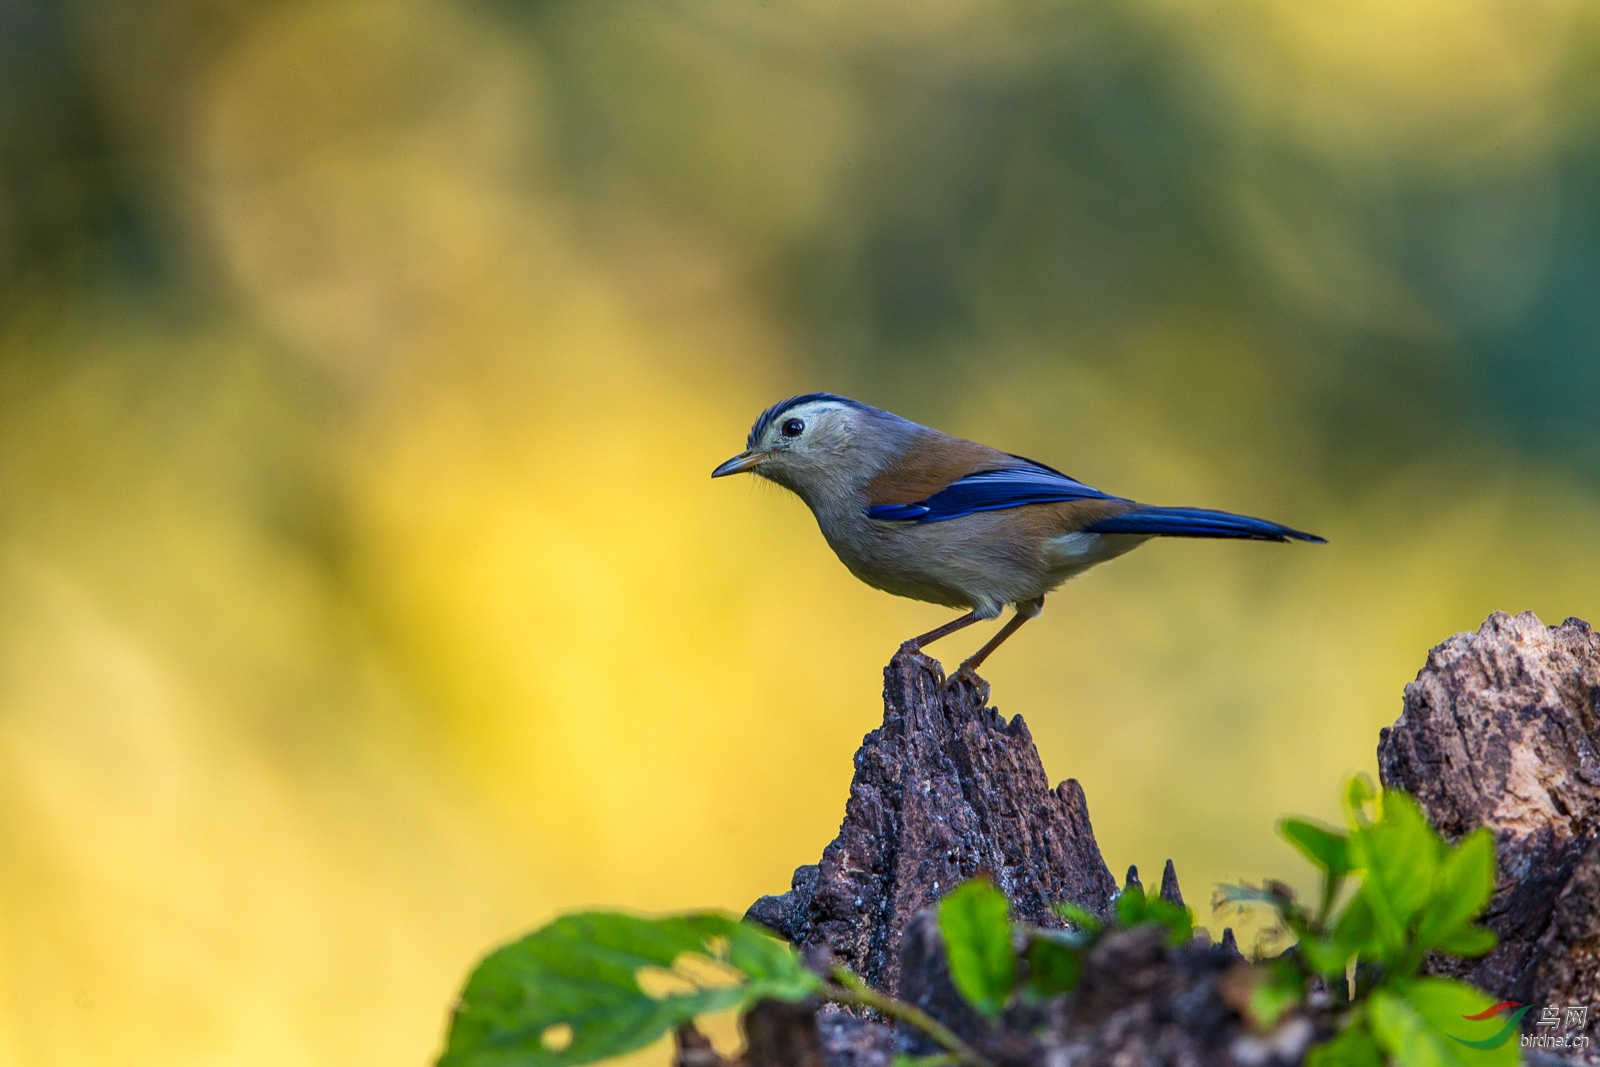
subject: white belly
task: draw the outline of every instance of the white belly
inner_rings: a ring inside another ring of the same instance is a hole
[[[1078,573],[1135,547],[1146,538],[1122,535],[1070,534],[1025,545],[1016,543],[1001,513],[991,512],[930,524],[876,522],[847,512],[818,518],[826,538],[847,567],[864,582],[891,593],[954,607],[968,606],[991,618],[1007,604],[1027,603],[1047,593]]]

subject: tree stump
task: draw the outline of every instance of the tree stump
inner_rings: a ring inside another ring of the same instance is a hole
[[[1600,1035],[1600,807],[1600,636],[1578,618],[1547,628],[1535,615],[1494,613],[1475,634],[1458,634],[1431,650],[1424,668],[1406,690],[1401,719],[1380,734],[1379,763],[1383,784],[1413,793],[1441,834],[1454,840],[1483,825],[1496,835],[1497,888],[1484,920],[1499,936],[1500,944],[1482,960],[1433,959],[1432,970],[1462,978],[1497,996],[1539,1006],[1523,1020],[1526,1033],[1588,1034],[1592,1054]],[[1590,1008],[1584,1028],[1565,1026],[1567,1006]],[[1539,1028],[1543,1007],[1558,1006],[1563,1025]]]
[[[987,704],[987,685],[959,679],[948,686],[938,663],[919,653],[900,652],[885,669],[884,724],[867,735],[855,758],[855,770],[842,827],[817,864],[797,868],[790,892],[757,900],[745,917],[770,928],[802,949],[824,946],[876,988],[898,993],[900,941],[914,917],[962,882],[984,872],[1007,894],[1019,918],[1041,926],[1061,926],[1050,904],[1066,900],[1103,914],[1117,888],[1096,843],[1083,790],[1072,778],[1052,789],[1022,716],[1007,720]]]

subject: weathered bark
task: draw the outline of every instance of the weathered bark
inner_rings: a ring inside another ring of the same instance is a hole
[[[1438,829],[1453,840],[1482,825],[1495,833],[1498,867],[1497,888],[1484,920],[1501,938],[1498,947],[1481,960],[1434,959],[1434,971],[1459,976],[1500,997],[1541,1006],[1590,1005],[1587,1031],[1593,1049],[1600,1033],[1600,817],[1600,637],[1583,621],[1571,618],[1558,627],[1545,627],[1534,615],[1494,613],[1475,634],[1459,634],[1433,649],[1416,681],[1407,686],[1401,719],[1380,734],[1379,763],[1383,784],[1413,793]],[[1525,1029],[1536,1033],[1539,1011],[1525,1019]]]
[[[856,769],[839,835],[825,850],[820,864],[798,868],[790,892],[757,900],[745,917],[769,927],[802,948],[824,945],[877,989],[899,991],[899,942],[914,916],[964,880],[986,872],[1012,901],[1017,917],[1037,925],[1060,926],[1049,905],[1066,900],[1102,913],[1117,888],[1096,844],[1082,788],[1072,779],[1052,790],[1022,717],[1008,721],[986,705],[987,686],[959,679],[947,687],[938,663],[920,654],[896,654],[885,672],[883,726],[867,735],[855,758]]]
[[[1178,882],[1174,864],[1170,858],[1165,863],[1160,891],[1160,896],[1165,900],[1170,903],[1182,906],[1184,902]]]
[[[787,1067],[826,1067],[826,1056],[816,1022],[817,1004],[793,1004],[764,1000],[743,1016],[741,1023],[746,1042],[746,1057],[753,1063],[783,1064]]]
[[[740,1067],[741,1063],[757,1067],[887,1067],[896,1049],[890,1028],[871,1023],[830,1006],[825,1008],[814,1001],[791,1003],[769,1000],[759,1002],[741,1017],[739,1024],[746,1046],[738,1060],[724,1058],[693,1023],[679,1028],[676,1035],[675,1067]]]

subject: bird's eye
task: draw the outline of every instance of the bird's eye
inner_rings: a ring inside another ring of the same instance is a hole
[[[781,433],[788,438],[794,438],[799,436],[803,432],[805,425],[801,419],[796,418],[792,418],[785,421],[781,427]]]

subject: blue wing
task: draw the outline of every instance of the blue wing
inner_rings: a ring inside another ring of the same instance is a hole
[[[928,523],[952,519],[984,511],[1001,510],[1036,504],[1086,499],[1117,499],[1042,464],[1022,460],[1019,466],[978,472],[962,477],[922,501],[914,503],[873,505],[866,510],[869,518],[885,521]]]
[[[1325,543],[1324,538],[1262,519],[1208,509],[1180,507],[1144,507],[1126,513],[1105,517],[1086,526],[1084,531],[1089,533],[1246,539],[1284,542],[1291,540]]]

